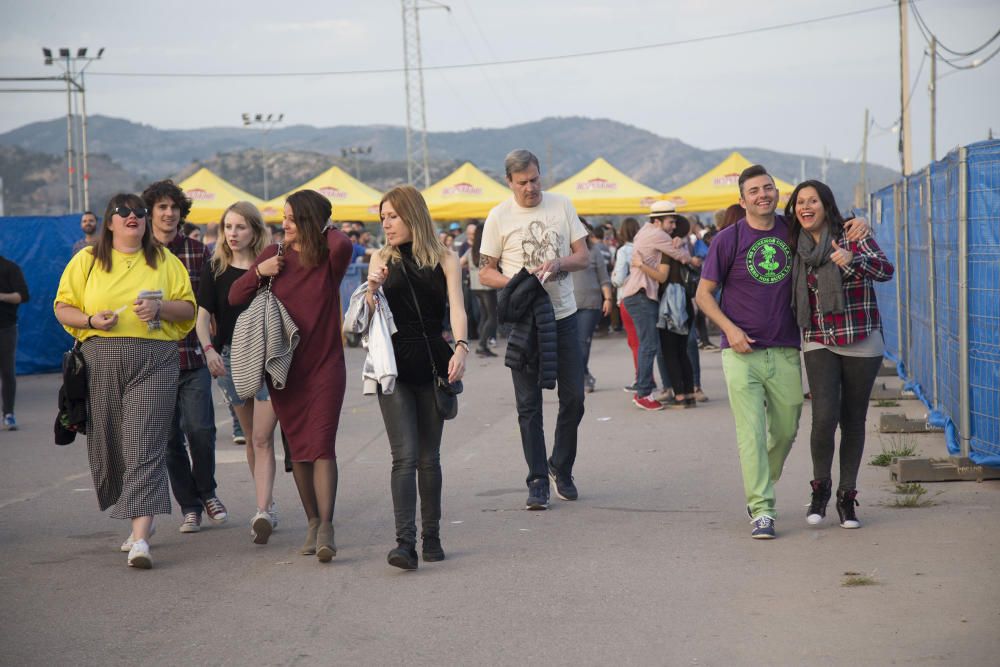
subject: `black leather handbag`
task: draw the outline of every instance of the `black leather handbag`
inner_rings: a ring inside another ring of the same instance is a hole
[[[77,433],[86,435],[88,384],[86,363],[81,348],[81,342],[77,339],[71,348],[64,353],[62,363],[63,382],[58,393],[58,411],[54,426],[54,440],[56,445],[68,445],[74,441]],[[85,289],[93,268],[93,262],[85,280]]]

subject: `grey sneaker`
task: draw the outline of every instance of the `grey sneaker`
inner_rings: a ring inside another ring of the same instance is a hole
[[[200,513],[196,512],[189,512],[184,515],[184,520],[179,529],[180,533],[195,533],[201,531],[201,521],[202,521]]]
[[[534,479],[529,485],[529,495],[526,504],[526,509],[535,511],[548,509],[549,503],[549,481],[546,477],[539,479]]]
[[[3,426],[4,430],[11,431],[15,431],[18,429],[14,413],[8,413],[3,416]]]

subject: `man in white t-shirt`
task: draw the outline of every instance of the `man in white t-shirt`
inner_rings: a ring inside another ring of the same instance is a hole
[[[559,408],[551,459],[546,457],[542,409],[542,394],[537,374],[511,369],[524,454],[529,470],[527,480],[529,491],[526,510],[545,510],[549,505],[549,477],[555,485],[557,495],[564,500],[574,500],[579,496],[571,475],[577,449],[577,430],[584,413],[584,379],[582,355],[578,339],[575,297],[570,272],[585,269],[588,263],[587,234],[570,200],[564,196],[542,192],[538,157],[520,148],[508,154],[505,160],[506,180],[514,196],[492,208],[484,225],[480,251],[480,281],[486,286],[502,289],[523,267],[535,274],[542,283],[551,300],[556,321],[558,364],[557,376]]]

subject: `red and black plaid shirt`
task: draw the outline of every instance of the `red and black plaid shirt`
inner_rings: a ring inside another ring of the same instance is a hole
[[[844,297],[844,312],[822,315],[817,305],[816,278],[812,268],[808,268],[807,279],[810,308],[810,325],[803,333],[804,340],[830,345],[845,346],[868,337],[872,332],[881,328],[880,316],[872,283],[873,280],[882,282],[890,280],[895,270],[873,238],[868,237],[857,242],[849,242],[843,237],[838,240],[838,245],[854,254],[852,261],[847,267],[841,269]]]
[[[190,278],[194,294],[198,294],[202,268],[209,258],[206,248],[201,242],[187,237],[179,231],[174,239],[165,246],[185,265]],[[204,356],[197,338],[196,332],[192,330],[187,336],[178,342],[181,370],[192,370],[203,367],[205,363]]]

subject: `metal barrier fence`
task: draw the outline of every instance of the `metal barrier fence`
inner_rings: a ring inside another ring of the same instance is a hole
[[[931,409],[931,421],[945,425],[950,453],[968,456],[977,464],[1000,467],[1000,141],[987,141],[960,148],[916,174],[871,195],[870,207],[874,236],[896,269],[896,280],[875,285],[882,319],[888,357],[896,361],[907,384]]]

